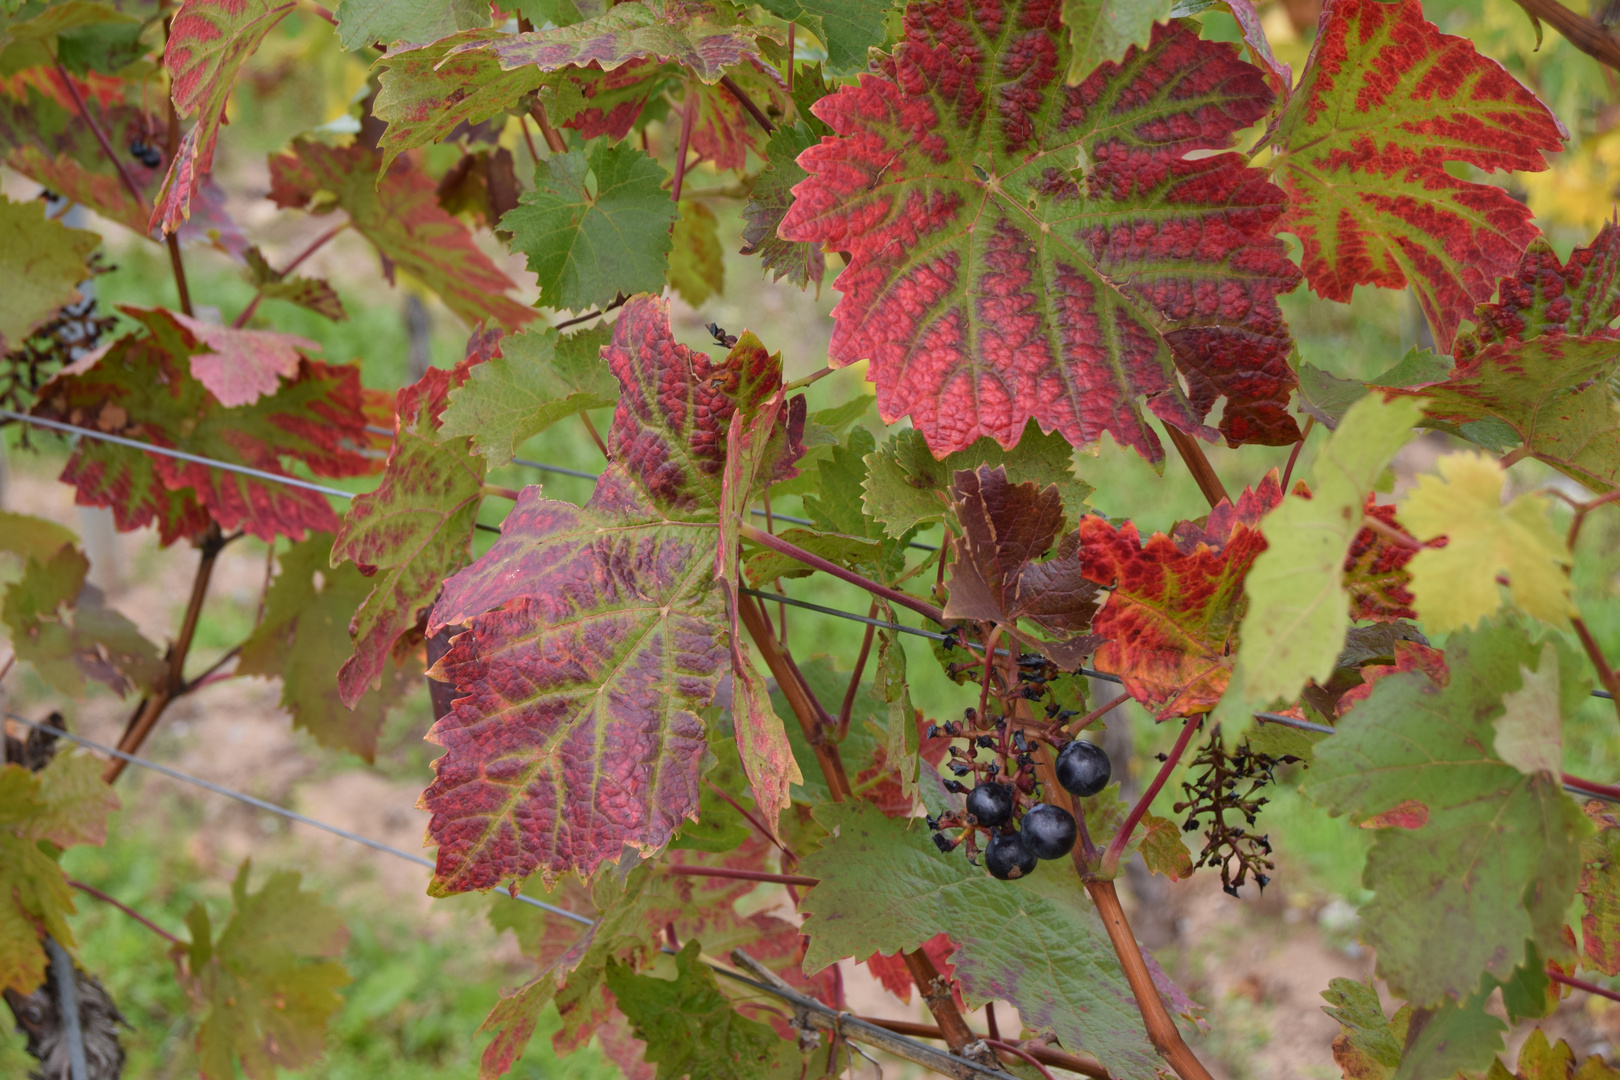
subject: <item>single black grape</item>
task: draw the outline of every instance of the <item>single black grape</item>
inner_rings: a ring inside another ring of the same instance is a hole
[[[1006,823],[1011,817],[1014,803],[1012,789],[1006,785],[992,782],[979,784],[968,795],[966,802],[967,812],[973,815],[979,825],[996,828]]]
[[[1037,858],[1029,849],[1020,835],[1016,833],[1006,834],[999,833],[992,836],[985,854],[985,865],[994,878],[1005,880],[1018,878],[1029,875],[1037,866]]]
[[[1032,806],[1023,816],[1020,829],[1026,847],[1039,859],[1058,859],[1068,854],[1076,843],[1077,827],[1075,819],[1068,811],[1056,806],[1042,803]]]
[[[1108,784],[1111,773],[1111,763],[1105,752],[1095,744],[1080,739],[1070,743],[1061,750],[1056,760],[1055,771],[1059,784],[1070,793],[1082,797],[1089,797],[1097,794]]]

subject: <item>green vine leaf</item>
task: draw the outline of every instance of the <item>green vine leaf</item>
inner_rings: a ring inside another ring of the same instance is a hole
[[[46,218],[44,202],[19,203],[0,195],[0,273],[8,283],[5,304],[0,309],[0,354],[19,348],[38,326],[52,317],[59,308],[81,299],[77,286],[93,274],[87,261],[102,241],[97,233],[71,228]]]
[[[859,74],[867,69],[868,49],[883,45],[886,34],[886,23],[892,4],[881,0],[766,0],[761,6],[786,21],[796,21],[807,27],[827,48],[827,70],[838,75]]]
[[[712,296],[719,296],[724,290],[723,254],[718,235],[718,222],[712,210],[702,203],[684,198],[679,205],[679,217],[675,224],[667,273],[669,283],[690,307],[699,308]]]
[[[518,109],[522,99],[541,85],[545,75],[530,66],[504,71],[491,53],[461,50],[461,46],[488,43],[506,36],[495,29],[478,29],[445,36],[428,44],[392,48],[376,62],[379,89],[372,113],[388,125],[377,145],[382,152],[381,169],[388,170],[403,151],[445,141],[458,126],[479,124]]]
[[[1607,804],[1593,799],[1586,804],[1585,813],[1595,829],[1581,844],[1581,874],[1578,888],[1583,900],[1581,931],[1583,961],[1606,975],[1620,974],[1620,820],[1608,811]]]
[[[1121,60],[1131,47],[1147,47],[1154,24],[1168,21],[1175,5],[1173,0],[1063,0],[1061,18],[1068,30],[1071,50],[1066,80],[1071,86],[1080,83],[1102,63]]]
[[[811,116],[807,120],[780,126],[771,136],[765,147],[766,168],[755,183],[743,212],[744,222],[742,255],[759,255],[762,269],[773,281],[786,280],[802,289],[813,283],[819,292],[825,272],[825,257],[819,244],[784,240],[778,234],[778,227],[793,201],[792,189],[809,175],[797,163],[798,155],[817,143],[826,126]]]
[[[344,49],[350,51],[380,43],[386,46],[396,43],[436,43],[458,32],[489,26],[490,19],[489,6],[479,0],[411,0],[407,4],[395,0],[339,0],[334,10],[339,37]]]

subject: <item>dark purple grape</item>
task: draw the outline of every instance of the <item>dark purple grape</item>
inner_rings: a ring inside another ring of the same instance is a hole
[[[1036,856],[1029,850],[1021,836],[1017,833],[1003,834],[998,833],[992,836],[985,854],[985,865],[993,877],[1003,880],[1015,879],[1029,875],[1038,865]]]
[[[1023,816],[1020,829],[1026,847],[1039,859],[1058,859],[1068,854],[1076,843],[1077,827],[1075,819],[1068,811],[1056,806],[1042,803],[1032,806]]]
[[[1080,739],[1070,743],[1061,750],[1056,760],[1055,771],[1059,784],[1070,793],[1082,797],[1089,797],[1097,794],[1108,784],[1111,773],[1111,764],[1105,752],[1095,744]]]
[[[1006,823],[1011,817],[1014,804],[1012,789],[1006,785],[992,782],[979,784],[967,796],[966,809],[981,826],[997,827]]]

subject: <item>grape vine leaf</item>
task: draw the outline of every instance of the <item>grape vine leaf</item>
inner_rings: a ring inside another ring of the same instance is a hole
[[[86,582],[90,562],[78,548],[68,543],[46,558],[29,557],[22,578],[5,589],[0,622],[9,632],[15,657],[29,662],[44,681],[71,698],[82,698],[87,677],[103,684],[121,696],[158,687],[166,679],[167,668],[156,646],[122,613],[104,606],[100,591]]]
[[[824,533],[855,538],[854,550],[867,553],[851,567],[883,583],[892,583],[905,569],[906,546],[912,537],[910,531],[898,537],[886,536],[881,526],[866,513],[863,507],[863,487],[867,473],[866,460],[875,449],[875,440],[867,428],[857,425],[852,427],[841,445],[836,445],[820,460],[804,495],[803,506],[814,527]],[[826,551],[828,545],[818,541],[815,545]]]
[[[8,283],[4,307],[0,307],[0,354],[20,347],[37,326],[51,318],[59,308],[81,299],[77,286],[93,274],[87,261],[102,241],[97,233],[70,228],[45,216],[45,202],[19,203],[0,195],[0,273]]]
[[[721,295],[724,285],[723,255],[718,236],[718,222],[712,210],[702,203],[691,199],[683,199],[679,205],[679,217],[675,224],[667,272],[668,282],[689,306],[697,309],[712,296]]]
[[[1070,53],[1066,77],[1070,85],[1079,84],[1103,63],[1121,60],[1131,47],[1147,47],[1154,24],[1169,21],[1175,0],[1063,0],[1061,18],[1069,33]]]
[[[1462,1004],[1449,1000],[1431,1012],[1422,1029],[1408,1042],[1413,1010],[1411,1005],[1402,1005],[1393,1016],[1385,1019],[1375,987],[1342,977],[1333,979],[1322,996],[1329,1004],[1322,1010],[1339,1022],[1341,1030],[1332,1043],[1333,1057],[1347,1078],[1355,1080],[1421,1080],[1425,1078],[1471,1075],[1458,1070],[1478,1068],[1490,1060],[1492,1049],[1501,1045],[1502,1021],[1485,1013],[1478,998]]]
[[[285,301],[315,312],[332,321],[345,321],[347,314],[335,289],[325,280],[290,275],[272,268],[258,247],[251,246],[243,253],[252,283],[265,298]]]
[[[167,315],[186,330],[205,350],[191,355],[189,363],[191,373],[225,408],[250,405],[262,397],[274,394],[283,379],[296,379],[301,366],[302,353],[320,351],[319,343],[290,334],[213,325],[177,312],[171,312]]]
[[[600,327],[560,336],[551,327],[538,327],[502,339],[498,355],[473,368],[467,382],[450,390],[440,429],[441,437],[470,436],[474,450],[484,455],[491,468],[509,462],[526,440],[564,419],[586,410],[615,405],[621,389],[599,353],[609,340],[609,328]]]
[[[1451,636],[1445,656],[1451,674],[1443,687],[1419,672],[1387,675],[1338,723],[1336,734],[1319,742],[1304,793],[1330,814],[1369,818],[1412,800],[1427,808],[1427,822],[1417,828],[1378,828],[1362,881],[1378,895],[1362,909],[1363,939],[1377,950],[1378,972],[1396,993],[1421,1007],[1474,995],[1484,974],[1505,981],[1524,960],[1528,941],[1547,957],[1563,956],[1562,919],[1573,896],[1580,867],[1579,845],[1588,823],[1554,776],[1524,774],[1492,750],[1504,696],[1523,687],[1521,671],[1543,662],[1522,629],[1502,622]]]
[[[841,959],[914,949],[947,928],[957,948],[952,957],[955,976],[970,1009],[994,999],[1007,1000],[1030,1028],[1053,1030],[1066,1050],[1094,1055],[1120,1080],[1152,1079],[1161,1061],[1148,1043],[1132,996],[1095,910],[1086,902],[1074,871],[1061,860],[1044,864],[1038,872],[1012,882],[996,881],[958,855],[940,854],[925,829],[916,829],[857,802],[818,805],[815,818],[833,834],[821,849],[803,858],[800,872],[821,880],[801,901],[809,944],[803,967],[811,973]]]
[[[171,20],[162,64],[169,76],[173,107],[182,119],[195,113],[199,119],[181,140],[155,202],[149,227],[173,234],[190,214],[190,204],[212,163],[219,128],[225,121],[225,107],[239,71],[274,27],[294,9],[296,3],[270,0],[184,0]]]
[[[1550,1044],[1542,1028],[1536,1027],[1520,1048],[1516,1069],[1511,1072],[1498,1061],[1493,1062],[1485,1080],[1595,1080],[1620,1080],[1620,1071],[1611,1066],[1598,1054],[1589,1055],[1577,1068],[1575,1052],[1563,1039]]]
[[[340,0],[334,9],[340,41],[345,50],[351,51],[380,43],[436,43],[458,32],[487,27],[490,22],[489,4],[482,0],[389,0]]]
[[[336,672],[350,650],[349,622],[373,589],[372,582],[353,565],[330,566],[332,535],[317,532],[279,555],[279,570],[266,595],[263,619],[242,646],[236,673],[281,679],[280,705],[292,716],[294,727],[306,729],[323,746],[351,751],[370,763],[374,760],[378,737],[389,709],[414,687],[422,669],[413,657],[385,670],[381,688],[367,691],[351,711],[341,700]]]
[[[38,934],[46,932],[69,950],[74,946],[73,934],[65,916],[74,912],[73,892],[54,857],[39,845],[46,843],[62,848],[77,844],[103,844],[106,816],[119,807],[119,800],[100,779],[100,767],[89,754],[59,753],[37,774],[17,764],[0,764],[0,988],[30,994],[45,981],[46,961]]]
[[[876,453],[865,456],[869,474],[864,482],[864,505],[867,515],[883,524],[885,534],[896,538],[929,523],[945,521],[961,532],[951,509],[951,492],[956,472],[986,466],[1003,468],[1011,483],[1033,482],[1039,486],[1055,485],[1061,495],[1063,512],[1070,520],[1079,521],[1089,509],[1087,501],[1095,489],[1077,476],[1073,468],[1074,449],[1062,435],[1043,433],[1032,419],[1015,446],[1008,451],[988,437],[942,459],[935,459],[922,435],[911,428],[897,431]]]
[[[534,189],[521,195],[519,207],[502,218],[501,228],[513,235],[512,248],[524,253],[541,289],[541,302],[554,308],[578,310],[609,305],[620,293],[659,292],[664,284],[677,208],[662,186],[666,170],[643,151],[625,144],[609,145],[604,141],[591,148],[554,155],[536,164]]]
[[[1586,804],[1585,812],[1595,829],[1581,845],[1581,874],[1578,888],[1583,900],[1581,931],[1583,961],[1607,975],[1620,974],[1620,820],[1610,813],[1605,803],[1593,799]]]
[[[1423,17],[1421,0],[1330,0],[1323,6],[1319,32],[1300,82],[1270,131],[1274,175],[1288,195],[1289,209],[1277,229],[1294,233],[1304,245],[1303,269],[1310,287],[1324,298],[1348,303],[1354,286],[1413,287],[1442,352],[1449,352],[1458,323],[1491,295],[1497,277],[1513,274],[1527,245],[1537,234],[1528,209],[1499,187],[1456,178],[1446,168],[1451,161],[1487,170],[1541,171],[1548,166],[1543,154],[1560,150],[1567,133],[1543,104],[1496,62],[1479,54],[1467,39],[1443,34]]]
[[[1308,680],[1324,684],[1332,673],[1350,625],[1352,601],[1347,588],[1345,569],[1354,544],[1364,534],[1363,507],[1379,477],[1421,418],[1421,405],[1411,400],[1384,401],[1381,395],[1366,395],[1353,405],[1313,462],[1311,492],[1286,498],[1260,523],[1268,547],[1256,559],[1243,584],[1248,609],[1226,708],[1268,707],[1278,699],[1293,700]]]
[[[1275,299],[1300,279],[1272,230],[1285,196],[1237,154],[1185,155],[1231,147],[1238,131],[1265,115],[1273,97],[1260,71],[1240,60],[1235,45],[1202,41],[1182,23],[1155,27],[1150,46],[1099,68],[1078,88],[1062,85],[1071,55],[1055,5],[1014,0],[970,10],[934,0],[907,7],[905,38],[874,74],[817,101],[812,110],[838,132],[798,157],[808,173],[778,229],[780,237],[848,253],[829,354],[835,367],[867,359],[885,423],[909,416],[936,456],[960,450],[986,435],[1011,448],[1032,417],[1077,445],[1091,444],[1105,432],[1157,463],[1163,450],[1136,399],[1163,422],[1213,438],[1202,423],[1221,394],[1227,398],[1220,426],[1230,443],[1290,444],[1299,434],[1286,406],[1295,380],[1286,360],[1292,346]],[[1222,289],[1203,287],[1218,275]]]
[[[1503,505],[1504,472],[1493,459],[1474,451],[1446,455],[1437,462],[1437,474],[1421,475],[1399,512],[1419,541],[1447,536],[1444,547],[1427,546],[1409,562],[1415,605],[1426,626],[1435,633],[1468,626],[1496,612],[1502,603],[1497,575],[1508,574],[1510,597],[1519,609],[1554,626],[1564,626],[1573,610],[1569,572],[1571,557],[1564,537],[1550,523],[1546,496],[1524,492]]]
[[[1620,483],[1620,390],[1613,384],[1620,369],[1620,345],[1613,336],[1568,337],[1556,328],[1523,341],[1513,340],[1488,345],[1455,366],[1445,381],[1397,391],[1427,398],[1429,417],[1463,425],[1493,420],[1505,426],[1529,454],[1594,490],[1605,493]]]
[[[767,165],[753,186],[743,212],[744,225],[740,254],[760,256],[762,269],[774,281],[785,279],[802,289],[814,282],[818,295],[825,272],[825,256],[819,244],[784,240],[778,234],[778,227],[792,202],[792,189],[809,175],[795,160],[801,153],[818,142],[826,126],[811,116],[807,120],[779,126],[767,142],[764,153]]]
[[[729,87],[689,79],[683,81],[688,106],[694,110],[690,147],[701,159],[712,163],[717,170],[744,172],[750,152],[763,158],[768,144],[768,135]],[[789,110],[789,99],[775,69],[753,60],[729,71],[732,82],[767,115],[783,115]]]
[[[1135,523],[1127,522],[1118,529],[1097,515],[1083,518],[1079,526],[1081,568],[1087,578],[1113,590],[1092,624],[1092,632],[1107,640],[1094,654],[1097,667],[1121,675],[1126,691],[1161,719],[1208,712],[1225,694],[1235,658],[1232,654],[1245,607],[1244,579],[1267,543],[1258,526],[1262,518],[1283,499],[1275,469],[1255,488],[1244,490],[1236,505],[1224,500],[1212,510],[1204,528],[1182,521],[1169,536],[1158,532],[1142,543]]]
[[[506,36],[494,29],[479,29],[446,36],[429,44],[393,48],[377,61],[379,92],[373,106],[374,115],[388,124],[377,145],[382,152],[381,168],[386,170],[403,151],[444,141],[462,124],[477,124],[517,109],[523,97],[541,85],[544,74],[528,66],[504,72],[491,54],[477,51],[456,51],[460,46],[487,42]]]
[[[955,475],[953,510],[961,531],[952,541],[955,558],[950,567],[945,619],[995,623],[1022,644],[1043,653],[1062,669],[1073,671],[1100,641],[1088,632],[1100,603],[1097,584],[1083,575],[1078,557],[1079,533],[1066,533],[1062,499],[1056,485],[1012,484],[1003,467],[980,466],[977,471],[961,470]],[[1018,620],[1025,618],[1056,639],[1036,638],[1018,627]]]
[[[1561,727],[1559,663],[1555,647],[1549,642],[1543,645],[1536,669],[1521,667],[1521,687],[1502,696],[1503,711],[1493,722],[1495,756],[1527,776],[1542,774],[1558,781],[1562,774],[1563,749]]]
[[[782,1037],[767,1024],[741,1015],[720,989],[713,972],[699,959],[697,940],[688,940],[675,958],[676,975],[673,980],[635,973],[629,966],[609,960],[604,977],[619,1009],[627,1016],[637,1037],[647,1043],[646,1060],[657,1065],[660,1077],[702,1076],[708,1080],[798,1080],[804,1070],[804,1059],[796,1043]]]
[[[462,385],[483,358],[475,352],[452,370],[430,368],[421,379],[397,392],[394,440],[378,488],[353,498],[329,553],[332,567],[351,560],[362,575],[374,579],[372,590],[353,615],[349,630],[354,642],[353,654],[337,672],[338,693],[344,705],[353,709],[368,691],[378,689],[390,653],[397,659],[416,642],[419,625],[440,592],[442,581],[469,561],[476,518],[482,501],[485,467],[467,438],[443,438],[437,427],[451,387]]]
[[[63,547],[77,544],[78,538],[72,530],[46,518],[0,510],[0,552],[9,552],[24,563],[30,558],[42,561],[47,560]]]
[[[301,874],[289,871],[274,872],[257,893],[247,892],[251,860],[243,862],[232,884],[233,914],[216,940],[207,911],[198,901],[185,920],[191,933],[188,979],[192,995],[206,1011],[199,1025],[197,1040],[200,1071],[207,1080],[231,1080],[238,1064],[249,1080],[274,1080],[280,1068],[299,1068],[312,1063],[324,1052],[327,1022],[345,1003],[339,991],[352,980],[338,960],[349,937],[337,911],[300,886]]]
[[[1410,547],[1397,543],[1368,527],[1361,530],[1354,538],[1344,564],[1344,585],[1351,598],[1351,619],[1385,622],[1416,619],[1408,565],[1416,552]],[[1364,518],[1376,518],[1397,532],[1405,532],[1405,528],[1397,519],[1394,506],[1374,504],[1370,495],[1363,509]]]
[[[1590,244],[1575,248],[1567,261],[1561,261],[1546,239],[1539,237],[1530,243],[1515,273],[1499,280],[1496,302],[1480,305],[1472,315],[1477,327],[1458,336],[1455,354],[1459,362],[1468,361],[1484,347],[1516,340],[1527,341],[1547,333],[1562,333],[1571,337],[1613,336],[1611,325],[1620,314],[1620,229],[1607,222]]]
[[[611,6],[606,12],[573,25],[498,37],[493,41],[461,44],[456,50],[493,52],[504,70],[529,67],[544,72],[594,63],[609,71],[635,60],[650,58],[681,65],[707,84],[717,83],[728,69],[760,57],[757,39],[784,40],[786,34],[778,28],[748,23],[728,14],[725,6],[705,0],[629,0]]]
[[[750,414],[781,385],[779,364],[750,335],[720,365],[674,341],[664,300],[638,295],[624,306],[604,356],[623,389],[608,438],[612,459],[585,507],[545,500],[534,486],[524,490],[491,550],[449,580],[429,620],[428,633],[461,622],[469,626],[437,668],[466,695],[429,735],[446,748],[421,804],[433,813],[429,831],[440,844],[433,894],[492,888],[504,877],[539,872],[548,879],[573,869],[587,876],[631,847],[648,852],[665,844],[696,809],[704,745],[702,712],[712,704],[725,656],[723,603],[713,581],[725,429],[736,409]]]
[[[297,377],[283,383],[275,393],[238,408],[225,408],[190,371],[190,360],[206,348],[170,311],[126,306],[120,309],[143,326],[146,333],[124,335],[94,357],[59,374],[42,388],[34,414],[284,476],[283,458],[299,461],[321,476],[347,476],[370,472],[370,464],[355,448],[366,444],[358,368],[303,360]],[[120,531],[156,524],[164,544],[205,529],[211,520],[225,530],[241,529],[267,542],[279,534],[300,539],[307,530],[332,531],[339,521],[322,494],[84,438],[70,456],[60,479],[76,488],[79,505],[110,507]]]
[[[868,48],[883,45],[886,34],[886,21],[892,4],[885,0],[768,0],[760,6],[785,20],[796,21],[808,28],[827,49],[827,70],[839,75],[856,75],[867,70]]]
[[[515,329],[535,318],[538,313],[504,295],[515,285],[477,246],[467,227],[438,206],[435,181],[408,162],[396,162],[381,175],[379,152],[358,144],[335,148],[299,137],[287,153],[271,156],[271,199],[281,208],[304,208],[318,214],[340,207],[347,212],[354,227],[377,248],[392,281],[393,267],[405,270],[440,296],[450,310],[470,323],[486,322]]]

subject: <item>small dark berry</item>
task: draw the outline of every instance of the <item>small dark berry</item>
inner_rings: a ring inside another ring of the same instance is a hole
[[[1025,731],[1022,729],[1013,732],[1012,741],[1017,750],[1021,752],[1027,751],[1028,747]]]
[[[1047,705],[1045,709],[1048,718],[1054,718],[1060,707],[1055,701]]]
[[[1013,810],[1013,792],[1008,786],[998,783],[981,783],[969,793],[966,804],[967,811],[974,816],[978,824],[989,827],[1001,826],[1010,820]]]
[[[990,735],[979,735],[976,740],[977,747],[994,750],[995,746],[995,741]]]
[[[935,833],[933,839],[937,847],[944,853],[949,853],[955,848],[955,843],[947,837],[941,833]]]
[[[929,829],[936,831],[939,829],[939,819],[932,816],[925,816],[925,821]]]
[[[943,785],[947,791],[957,794],[964,794],[968,792],[968,788],[956,780],[946,780]]]
[[[931,740],[937,737],[938,731],[938,725],[934,723],[930,723],[927,728],[925,733],[925,737]]]
[[[964,710],[964,718],[971,723],[977,721],[977,712],[976,708],[970,706]]]
[[[1155,755],[1156,760],[1162,763],[1168,760],[1167,755],[1161,752]]]
[[[987,771],[987,776],[993,779],[1000,773],[1000,764],[993,762],[989,767]]]
[[[1111,773],[1111,764],[1106,753],[1098,745],[1082,740],[1077,740],[1065,746],[1056,758],[1055,771],[1059,784],[1070,793],[1082,797],[1089,797],[1097,794],[1107,786]]]
[[[1223,887],[1223,891],[1235,898],[1241,898],[1240,894],[1237,888],[1229,884],[1225,884]]]
[[[952,762],[948,767],[953,774],[959,778],[968,775],[972,770],[968,765],[958,762]]]
[[[1077,827],[1074,817],[1067,810],[1048,804],[1041,803],[1033,806],[1024,814],[1020,828],[1026,846],[1037,858],[1050,860],[1063,857],[1071,851],[1076,841]]]
[[[1026,876],[1037,867],[1037,858],[1027,847],[1022,837],[1018,833],[993,835],[985,854],[985,865],[993,877],[1003,880],[1015,879]]]

